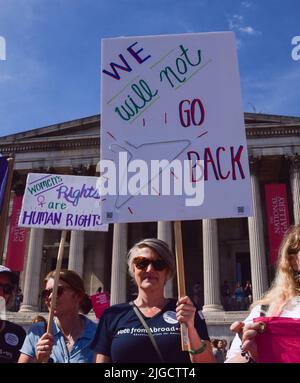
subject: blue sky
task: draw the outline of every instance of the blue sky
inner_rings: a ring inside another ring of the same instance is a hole
[[[100,46],[101,38],[108,37],[218,31],[235,31],[238,44],[238,54],[244,111],[296,116],[300,116],[300,61],[294,61],[291,56],[292,46],[291,41],[294,36],[300,35],[300,2],[296,0],[103,0],[0,0],[0,35],[6,40],[6,60],[0,60],[0,136],[28,130],[100,113]]]

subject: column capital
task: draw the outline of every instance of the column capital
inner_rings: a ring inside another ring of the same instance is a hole
[[[300,168],[300,156],[298,154],[294,154],[294,155],[288,157],[289,161],[290,167],[291,172],[299,172]]]
[[[94,176],[96,173],[96,165],[86,164],[81,164],[78,166],[72,166],[71,170],[73,175],[90,176]]]

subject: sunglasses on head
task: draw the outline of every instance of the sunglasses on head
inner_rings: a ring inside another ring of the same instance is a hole
[[[53,288],[49,289],[45,289],[42,291],[42,295],[43,299],[48,299],[53,292]],[[64,290],[68,289],[72,289],[70,287],[66,286],[58,286],[57,291],[57,297],[59,297],[63,294]]]
[[[146,270],[150,263],[156,271],[161,271],[168,267],[167,266],[166,262],[160,259],[155,260],[151,260],[147,258],[143,257],[136,257],[135,259],[134,257],[133,264],[140,270]]]
[[[12,285],[8,284],[0,284],[0,288],[3,292],[5,294],[12,294],[12,293],[14,289],[14,287]]]

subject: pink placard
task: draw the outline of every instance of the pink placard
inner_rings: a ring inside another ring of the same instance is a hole
[[[110,306],[109,297],[109,293],[105,292],[101,292],[94,295],[90,296],[93,306],[94,311],[97,318],[99,319],[102,315],[105,310],[106,309]]]

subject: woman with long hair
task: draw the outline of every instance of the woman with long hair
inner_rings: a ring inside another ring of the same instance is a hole
[[[54,311],[53,330],[53,334],[46,333],[44,323],[40,322],[36,323],[30,328],[23,345],[19,359],[19,363],[42,362],[47,361],[55,363],[82,363],[95,362],[95,355],[90,346],[96,330],[96,324],[84,315],[88,313],[92,307],[91,301],[85,291],[83,282],[80,276],[72,270],[61,269],[59,276],[59,280],[56,305]],[[51,271],[46,277],[44,281],[45,288],[42,293],[44,299],[49,310],[50,309],[54,282],[55,271]]]
[[[251,312],[244,322],[234,322],[231,326],[231,330],[237,333],[231,346],[227,354],[227,358],[226,362],[240,363],[252,361],[255,361],[257,357],[257,346],[254,338],[263,330],[261,323],[253,323],[254,318],[262,316],[273,317],[300,318],[300,224],[289,228],[284,237],[280,246],[276,269],[275,277],[270,288],[260,300],[258,300],[251,305]]]

